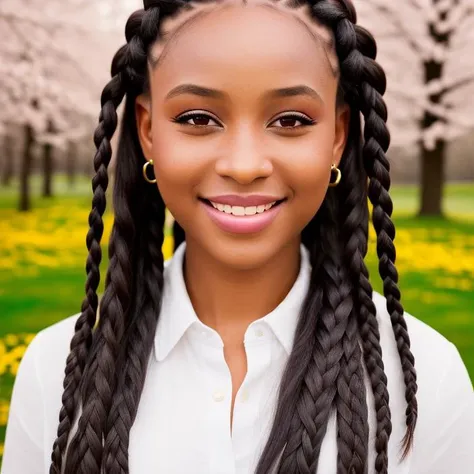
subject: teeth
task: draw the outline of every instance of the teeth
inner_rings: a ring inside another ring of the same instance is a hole
[[[222,212],[223,212],[237,216],[248,216],[262,213],[270,209],[276,202],[276,201],[265,205],[245,207],[239,206],[234,206],[226,205],[219,203],[217,203],[210,201],[213,207],[217,209]]]
[[[245,215],[253,215],[257,213],[257,209],[256,206],[251,206],[253,207],[248,207],[244,208],[245,212]]]

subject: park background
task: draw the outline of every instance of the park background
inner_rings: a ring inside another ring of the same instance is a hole
[[[133,10],[140,7],[138,0],[63,0],[3,0],[0,6],[0,29],[3,38],[0,44],[0,459],[2,454],[10,397],[19,362],[28,344],[39,330],[79,311],[84,294],[86,248],[85,241],[91,204],[94,148],[91,136],[98,119],[100,90],[107,81],[110,61],[115,50],[124,42],[123,31],[126,19]],[[474,380],[474,118],[472,111],[474,86],[474,0],[400,0],[393,8],[384,0],[358,0],[359,22],[371,30],[379,43],[379,61],[388,73],[387,99],[392,142],[389,153],[393,180],[394,219],[397,231],[395,242],[403,303],[406,310],[437,330],[456,345]],[[374,233],[371,228],[370,248],[367,260],[375,291],[382,290],[377,268]],[[107,243],[113,220],[110,205],[106,212],[100,287],[102,293],[107,261]],[[165,256],[171,256],[172,240],[168,234],[164,246]],[[106,193],[110,198],[113,182]],[[113,178],[113,160],[110,169]]]

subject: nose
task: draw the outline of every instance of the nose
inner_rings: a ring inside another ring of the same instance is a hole
[[[224,152],[223,156],[216,161],[215,168],[216,172],[221,176],[231,178],[240,184],[249,184],[258,179],[269,177],[273,171],[273,163],[265,153],[262,137],[254,130],[249,127],[241,127],[238,132],[229,136],[229,141]]]

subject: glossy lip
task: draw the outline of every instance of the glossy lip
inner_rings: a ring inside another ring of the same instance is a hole
[[[264,205],[269,204],[276,201],[280,201],[284,198],[274,196],[264,195],[249,195],[245,196],[239,195],[222,195],[220,196],[216,196],[206,197],[205,199],[212,202],[225,205],[247,207]]]
[[[218,210],[211,205],[200,200],[200,204],[208,214],[212,221],[223,231],[236,234],[241,234],[256,233],[262,231],[272,223],[280,211],[285,202],[275,205],[268,210],[261,213],[249,216],[235,216]]]

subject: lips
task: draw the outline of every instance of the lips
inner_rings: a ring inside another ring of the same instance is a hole
[[[227,196],[212,197],[212,201],[207,199],[200,199],[201,204],[208,215],[214,223],[222,230],[228,233],[237,234],[247,234],[260,232],[269,226],[274,220],[280,211],[285,199],[279,199],[272,196]]]

